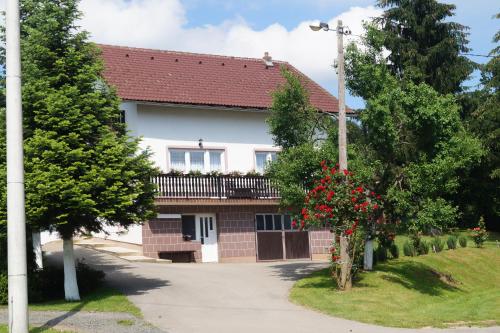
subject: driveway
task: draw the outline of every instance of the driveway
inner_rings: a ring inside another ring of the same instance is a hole
[[[232,264],[176,264],[132,263],[88,249],[78,248],[76,253],[89,263],[100,267],[106,272],[109,283],[127,294],[130,300],[140,308],[144,314],[145,319],[154,325],[170,333],[312,333],[321,332],[344,333],[439,332],[500,332],[500,328],[465,328],[444,330],[432,329],[412,330],[396,329],[374,326],[328,316],[293,304],[288,301],[288,293],[294,282],[301,277],[325,266],[322,262],[287,262]],[[59,257],[60,253],[53,253],[52,259]]]

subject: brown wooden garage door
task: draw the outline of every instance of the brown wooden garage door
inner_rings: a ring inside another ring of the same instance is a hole
[[[299,259],[310,258],[309,245],[309,236],[307,231],[285,231],[285,245],[286,259]]]
[[[257,232],[258,260],[283,260],[283,254],[282,231],[276,232]]]
[[[310,258],[310,253],[309,236],[307,231],[292,230],[290,217],[285,215],[273,214],[257,214],[256,217],[257,260],[275,260],[298,259],[305,259]]]

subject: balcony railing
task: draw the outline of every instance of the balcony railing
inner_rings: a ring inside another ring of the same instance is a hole
[[[264,176],[230,176],[226,175],[218,176],[201,175],[203,176],[161,174],[152,180],[158,187],[158,197],[163,198],[202,198],[225,199],[272,199],[279,198],[279,192],[272,184],[271,180]]]

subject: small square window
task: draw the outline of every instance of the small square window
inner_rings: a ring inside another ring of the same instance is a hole
[[[196,240],[196,231],[195,220],[195,216],[191,215],[183,215],[182,218],[182,233],[184,237],[189,236],[191,240]]]
[[[287,230],[291,230],[292,228],[291,223],[291,219],[290,215],[284,215],[284,229]]]
[[[282,230],[282,215],[274,215],[274,230]]]
[[[259,231],[261,231],[265,230],[264,217],[263,215],[256,215],[257,229]]]

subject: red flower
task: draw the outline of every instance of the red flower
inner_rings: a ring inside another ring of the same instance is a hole
[[[346,169],[344,169],[343,172],[345,176],[349,175],[349,171]]]
[[[305,221],[303,220],[301,220],[300,224],[302,229],[303,227],[304,229],[305,223]]]
[[[358,193],[362,193],[363,192],[363,188],[360,186],[356,188],[356,190]]]
[[[324,161],[323,159],[320,164],[322,165],[320,166],[324,166],[326,163],[325,159]]]
[[[291,224],[292,228],[296,228],[297,227],[297,223],[294,219]]]
[[[354,204],[357,200],[355,197],[352,197],[351,200]]]
[[[370,194],[372,196],[376,195],[375,194],[375,192],[371,191]]]
[[[331,201],[332,197],[336,194],[335,193],[334,191],[330,191],[327,196],[327,201]]]
[[[351,235],[353,232],[353,230],[351,229],[347,229],[345,232],[346,235]]]
[[[301,214],[304,215],[308,214],[307,213],[307,209],[306,208],[302,208]]]
[[[376,210],[380,207],[376,204],[373,205],[373,210]]]
[[[381,196],[379,195],[378,194],[376,198],[379,200],[381,199]]]
[[[332,175],[336,174],[337,170],[336,168],[331,168],[330,172]]]

